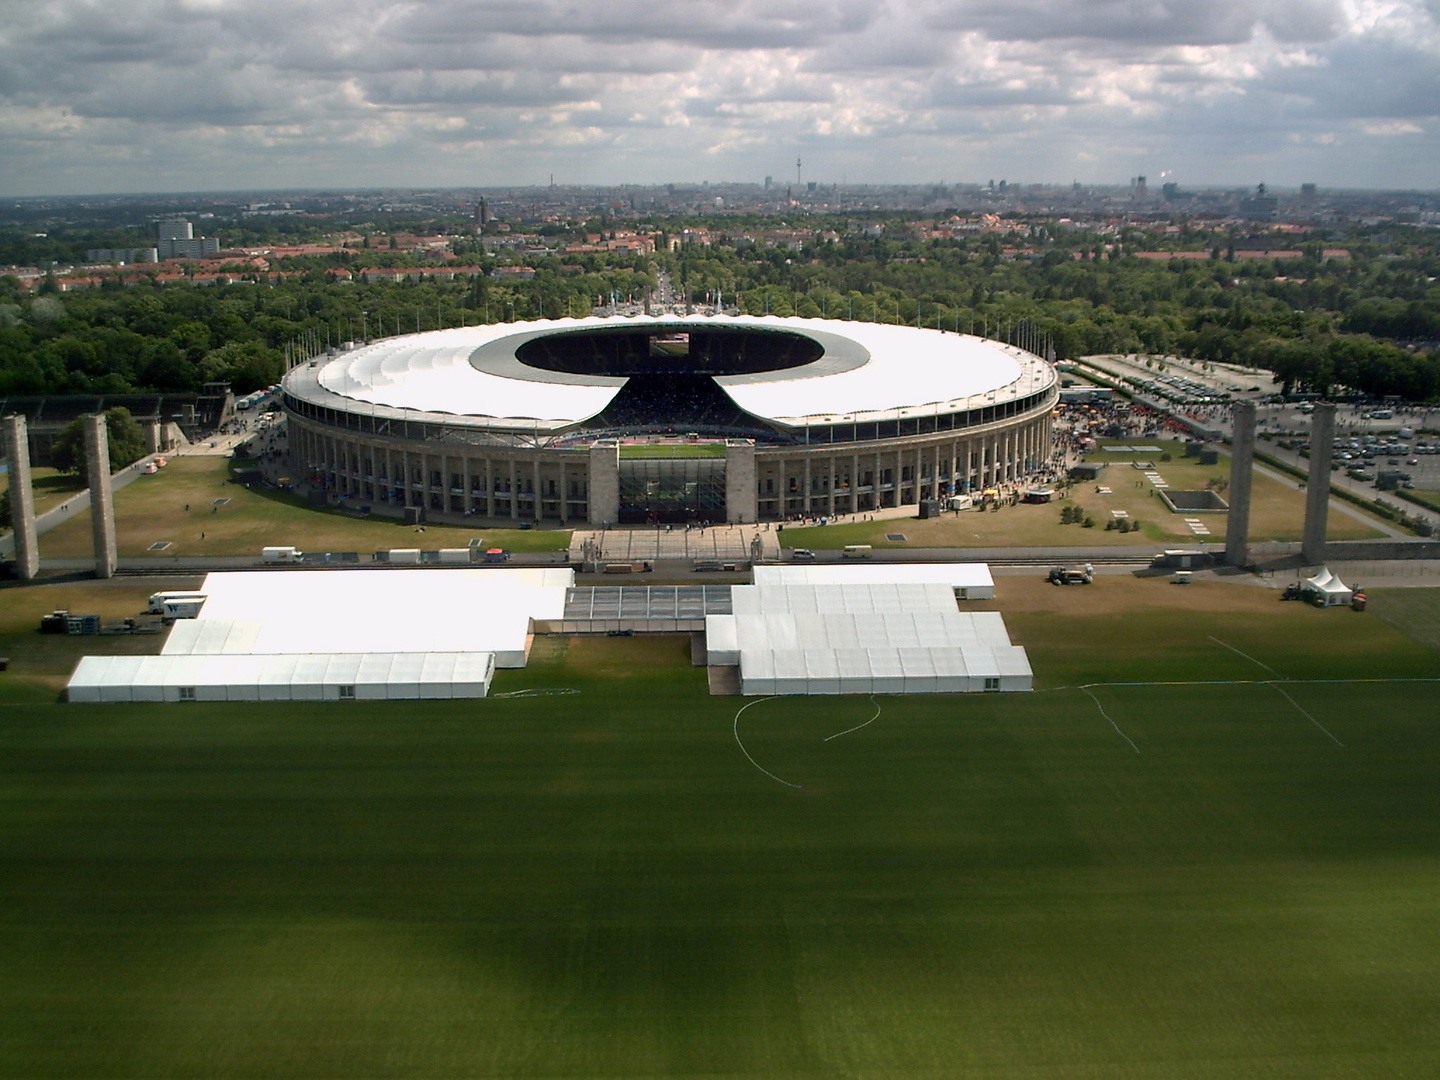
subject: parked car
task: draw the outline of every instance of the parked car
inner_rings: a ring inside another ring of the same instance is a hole
[[[812,550],[801,548],[792,549],[791,558],[795,561],[816,561],[816,556]]]

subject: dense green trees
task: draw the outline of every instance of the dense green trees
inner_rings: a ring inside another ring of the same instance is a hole
[[[1290,387],[1324,391],[1341,388],[1422,400],[1439,398],[1440,258],[1433,236],[1417,232],[1381,243],[1359,234],[1345,241],[1349,256],[1326,258],[1319,243],[1306,243],[1298,257],[1281,260],[1235,258],[1236,237],[1185,230],[1162,241],[1209,253],[1204,259],[1139,258],[1162,243],[1160,234],[1132,227],[1102,235],[1069,232],[1058,223],[1032,222],[1025,233],[930,239],[899,218],[805,219],[803,231],[779,221],[698,217],[657,220],[648,227],[664,230],[656,256],[532,250],[517,256],[487,257],[474,237],[456,237],[457,255],[483,272],[471,278],[365,282],[357,271],[383,264],[416,265],[416,255],[388,249],[388,236],[367,251],[275,259],[273,267],[294,276],[223,285],[106,284],[103,288],[61,295],[44,286],[31,296],[13,279],[0,278],[0,393],[189,390],[219,378],[242,393],[276,381],[288,358],[342,341],[476,323],[583,315],[612,296],[638,301],[663,269],[682,294],[699,304],[718,293],[747,313],[898,322],[1013,339],[1022,325],[1051,342],[1059,359],[1106,352],[1176,353],[1273,369]],[[520,258],[536,271],[532,280],[498,281],[488,271]],[[706,236],[670,252],[665,236]],[[358,274],[354,280],[334,280],[340,266]],[[602,227],[584,221],[571,239]]]
[[[139,460],[146,453],[143,431],[128,409],[117,407],[106,410],[105,415],[111,472],[117,471]],[[61,430],[53,442],[51,453],[52,463],[59,471],[76,474],[82,486],[89,487],[88,467],[82,419],[76,419]]]

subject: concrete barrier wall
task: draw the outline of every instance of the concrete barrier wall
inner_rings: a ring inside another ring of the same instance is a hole
[[[1325,556],[1327,560],[1339,561],[1346,560],[1395,560],[1440,559],[1440,541],[1429,540],[1413,541],[1385,540],[1367,541],[1340,541],[1330,542],[1325,545]]]

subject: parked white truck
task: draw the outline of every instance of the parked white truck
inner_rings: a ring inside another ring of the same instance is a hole
[[[193,591],[166,591],[151,594],[148,601],[147,612],[151,614],[163,614],[166,602],[171,600],[194,599],[204,599],[205,594]]]

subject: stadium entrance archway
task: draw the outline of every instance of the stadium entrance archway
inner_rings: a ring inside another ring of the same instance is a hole
[[[619,465],[620,522],[630,524],[659,523],[726,522],[726,461],[722,458],[621,458]]]

